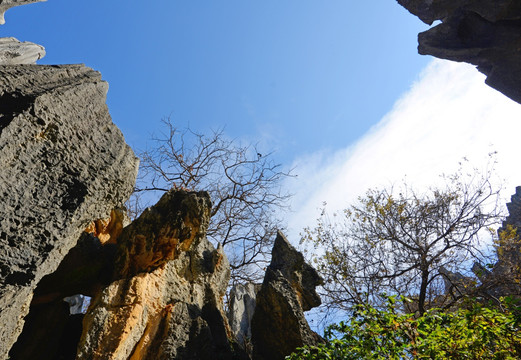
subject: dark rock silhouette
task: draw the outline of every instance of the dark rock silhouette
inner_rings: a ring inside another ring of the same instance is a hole
[[[256,304],[251,326],[254,359],[265,360],[279,360],[292,353],[298,347],[309,345],[315,345],[323,341],[321,337],[311,330],[302,312],[311,308],[320,305],[320,298],[314,289],[323,281],[315,270],[305,262],[302,254],[294,249],[281,232],[278,232],[272,252],[272,259],[265,276],[262,286],[257,295]]]
[[[439,20],[441,23],[426,31],[419,34],[418,39],[419,44],[418,49],[420,54],[431,55],[439,58],[468,63],[476,65],[479,71],[487,76],[486,83],[515,101],[521,103],[521,39],[521,3],[517,0],[405,0],[398,0],[399,3],[430,26],[435,21]]]

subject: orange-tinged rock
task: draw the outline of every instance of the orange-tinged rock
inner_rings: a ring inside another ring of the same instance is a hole
[[[100,359],[142,359],[156,333],[162,318],[166,315],[165,309],[166,305],[164,295],[166,281],[164,275],[164,267],[149,273],[143,273],[135,276],[130,279],[123,279],[114,282],[105,289],[92,303],[93,310],[88,313],[84,320],[84,327],[95,331],[88,332],[82,340],[84,346],[90,349],[82,349],[88,353],[88,357],[79,356],[79,358]],[[84,354],[83,350],[79,355]]]
[[[129,359],[133,360],[150,359],[182,359],[187,357],[197,359],[236,358],[229,340],[230,334],[222,306],[222,301],[230,276],[229,264],[221,248],[215,249],[205,237],[210,211],[210,201],[207,193],[192,193],[184,191],[170,191],[155,206],[148,209],[136,220],[124,229],[118,241],[118,257],[113,282],[94,298],[84,320],[84,328],[78,349],[77,359]]]
[[[102,244],[109,243],[116,244],[118,238],[122,232],[124,226],[127,221],[127,217],[125,211],[122,209],[113,209],[111,213],[109,218],[101,219],[96,220],[90,223],[85,230],[85,232],[90,233],[97,237]]]

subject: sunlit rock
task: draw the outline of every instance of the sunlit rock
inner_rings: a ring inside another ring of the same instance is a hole
[[[182,191],[170,191],[164,195],[156,205],[148,209],[136,220],[124,229],[118,240],[118,252],[114,280],[93,299],[85,318],[83,335],[78,347],[78,359],[227,359],[238,358],[230,340],[232,336],[223,311],[222,302],[230,276],[229,264],[221,248],[215,249],[205,237],[210,215],[210,198],[206,192],[193,193]]]
[[[0,24],[5,24],[5,20],[4,16],[6,11],[11,8],[16,6],[34,3],[36,2],[47,1],[45,0],[0,0]]]
[[[311,330],[303,312],[321,304],[320,299],[315,290],[323,281],[314,268],[305,262],[303,255],[291,246],[283,234],[278,232],[272,252],[272,259],[265,276],[262,286],[257,295],[255,311],[253,316],[251,328],[254,354],[254,359],[263,360],[282,360],[286,356],[292,353],[298,347],[309,345],[315,345],[323,341],[320,336]]]
[[[230,299],[228,313],[228,319],[231,329],[240,345],[246,348],[251,340],[251,320],[254,313],[256,302],[256,293],[261,286],[250,283],[246,284],[236,284],[231,290],[229,296]]]
[[[0,65],[34,64],[38,60],[45,56],[45,50],[43,46],[28,42],[21,42],[11,36],[7,38],[0,38]]]
[[[137,171],[138,161],[117,128],[112,122],[105,102],[108,85],[101,78],[100,74],[82,65],[52,66],[24,65],[0,66],[0,325],[0,359],[6,359],[9,350],[22,330],[23,320],[29,309],[34,290],[42,277],[55,271],[64,257],[75,244],[90,220],[108,217],[112,209],[122,206],[132,191]]]

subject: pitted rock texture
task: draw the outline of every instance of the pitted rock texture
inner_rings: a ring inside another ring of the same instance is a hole
[[[17,6],[34,3],[36,2],[47,1],[45,0],[0,0],[0,25],[5,23],[5,20],[4,16],[6,11],[11,8]]]
[[[398,2],[423,21],[429,25],[439,19],[441,23],[426,31],[419,34],[418,39],[419,45],[418,49],[419,53],[455,61],[470,63],[476,65],[479,71],[487,75],[486,83],[515,101],[521,103],[521,3],[517,0],[405,0],[398,0]]]
[[[40,59],[45,56],[45,50],[43,46],[35,44],[31,42],[22,42],[12,37],[0,38],[0,65],[34,64]]]
[[[210,216],[211,201],[207,192],[170,191],[164,195],[156,205],[146,210],[141,216],[125,229],[118,240],[118,258],[113,282],[94,298],[83,323],[85,327],[78,349],[78,359],[231,359],[238,357],[229,340],[231,334],[226,320],[223,315],[222,302],[230,276],[229,264],[221,248],[215,249],[205,236]]]
[[[82,65],[52,66],[22,65],[0,66],[0,325],[0,359],[4,359],[22,329],[23,318],[28,311],[34,289],[42,277],[54,271],[64,257],[75,244],[88,223],[95,219],[108,217],[112,209],[122,206],[132,191],[137,172],[138,162],[131,149],[127,146],[121,133],[111,121],[105,101],[108,84],[101,80],[100,74]]]
[[[189,250],[195,241],[199,242],[205,235],[209,223],[211,203],[207,193],[191,193],[170,191],[163,196],[156,205],[147,209],[129,226],[124,229],[118,241],[118,255],[116,272],[114,276],[118,278],[129,278],[140,273],[149,272],[171,260],[177,259],[180,254]]]
[[[101,289],[112,281],[116,251],[116,244],[102,244],[99,239],[91,234],[83,232],[75,247],[70,250],[53,273],[45,276],[38,284],[34,292],[31,306],[56,301],[61,301],[65,298],[80,294],[92,297],[98,294]]]
[[[303,255],[291,246],[283,234],[278,232],[272,252],[272,259],[267,271],[261,288],[257,295],[256,305],[251,327],[254,359],[261,360],[282,360],[297,348],[307,345],[316,345],[324,340],[311,330],[303,312],[321,304],[320,299],[314,288],[324,282],[316,271],[304,261]]]

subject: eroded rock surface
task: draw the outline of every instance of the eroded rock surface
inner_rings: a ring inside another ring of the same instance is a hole
[[[118,258],[113,282],[94,298],[84,321],[85,329],[78,348],[78,359],[231,359],[237,357],[229,340],[231,334],[223,313],[222,302],[230,276],[229,264],[221,248],[215,249],[205,237],[210,215],[210,197],[204,192],[171,191],[165,194],[156,205],[148,209],[135,221],[124,229],[118,241]]]
[[[126,214],[125,209],[121,208],[111,210],[110,217],[103,219],[98,219],[93,221],[89,224],[85,230],[86,233],[89,233],[96,237],[103,244],[116,244],[118,238],[122,232],[124,227],[130,224],[130,220]]]
[[[12,37],[0,38],[0,65],[34,64],[40,59],[45,56],[45,50],[43,46],[30,42],[22,42]]]
[[[479,71],[487,75],[486,83],[521,104],[521,3],[517,0],[405,0],[398,0],[398,2],[429,25],[439,19],[441,23],[426,31],[419,34],[418,39],[419,44],[418,49],[419,53],[455,61],[470,63],[476,65]]]
[[[254,354],[254,359],[265,360],[280,360],[291,353],[298,347],[309,345],[315,345],[323,341],[320,336],[311,330],[303,312],[321,304],[320,299],[315,290],[316,286],[320,285],[323,281],[315,270],[305,262],[302,254],[292,247],[283,234],[278,232],[272,252],[272,259],[267,271],[261,288],[257,295],[255,311],[253,316],[251,328]]]
[[[131,149],[127,146],[121,133],[111,121],[105,101],[108,84],[101,80],[100,74],[82,65],[52,66],[22,65],[0,66],[0,325],[0,359],[4,359],[22,329],[23,319],[29,308],[33,291],[42,277],[54,271],[64,257],[75,244],[88,223],[95,219],[108,217],[112,209],[122,206],[132,191],[137,171],[138,162]],[[4,1],[0,5],[17,5],[22,2]]]

